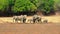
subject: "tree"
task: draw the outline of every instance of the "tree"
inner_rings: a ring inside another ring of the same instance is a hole
[[[41,10],[46,14],[48,14],[52,11],[50,10],[54,10],[54,0],[42,0],[41,3],[40,7],[39,5],[40,9]]]
[[[33,12],[39,9],[43,11],[41,12],[47,13],[47,14],[51,12],[51,10],[54,10],[54,0],[0,0],[0,11],[5,11],[9,13],[13,13],[14,11],[14,13],[21,12]],[[58,6],[59,6],[59,4],[55,4]]]
[[[27,11],[25,12],[30,11],[34,11],[38,8],[29,0],[16,0],[14,7],[11,9],[15,12],[21,12],[24,11],[22,12]]]
[[[60,0],[54,0],[55,2],[55,8],[56,10],[60,10]]]
[[[8,0],[9,4],[8,7],[9,9],[7,10],[12,11],[12,7],[14,6],[16,0]]]
[[[36,7],[40,7],[39,6],[40,2],[39,4],[40,0],[30,0],[32,4],[33,3]]]
[[[3,11],[5,10],[8,5],[8,1],[6,0],[0,0],[0,10]]]

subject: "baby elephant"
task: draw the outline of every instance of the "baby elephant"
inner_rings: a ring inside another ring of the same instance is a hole
[[[42,21],[44,22],[42,23],[48,23],[48,20],[46,19]]]

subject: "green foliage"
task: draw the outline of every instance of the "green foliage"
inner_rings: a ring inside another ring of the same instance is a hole
[[[11,9],[15,12],[21,11],[19,12],[26,11],[34,11],[38,8],[29,0],[16,0],[14,7]]]
[[[0,10],[3,11],[4,11],[4,10],[8,5],[8,1],[6,0],[0,0]]]
[[[18,12],[22,12],[27,11],[25,12],[29,11],[33,12],[34,11],[36,11],[39,7],[41,11],[42,10],[44,12],[48,13],[52,10],[54,9],[54,1],[55,1],[56,5],[60,6],[60,3],[56,0],[56,1],[54,0],[0,0],[0,9],[1,11],[8,10],[9,10],[8,13],[10,10],[16,13]]]
[[[50,13],[50,11],[54,9],[54,0],[43,0],[41,1],[40,10],[41,10],[46,13]]]
[[[8,0],[9,4],[12,4],[10,5],[14,4],[14,0]]]
[[[39,1],[40,0],[30,0],[32,4],[33,3],[36,7],[38,7]]]
[[[60,0],[54,0],[55,2],[55,7],[56,11],[58,9],[60,9]]]

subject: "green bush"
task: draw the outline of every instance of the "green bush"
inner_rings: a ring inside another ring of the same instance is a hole
[[[22,12],[27,11],[25,12],[29,11],[33,11],[37,10],[36,2],[35,1],[27,0],[16,0],[15,4],[12,8],[13,11],[16,12]]]
[[[51,10],[54,10],[54,0],[0,0],[0,9],[1,11],[5,11],[6,9],[6,12],[10,12],[10,11],[15,13],[20,12],[33,12],[39,9],[40,10],[45,13],[47,13],[47,14],[51,12]],[[58,5],[59,5],[59,4],[58,3]]]
[[[54,10],[54,0],[42,0],[40,6],[39,6],[41,11],[42,11],[47,14],[51,12],[51,10]]]
[[[58,9],[60,10],[60,0],[54,0],[55,2],[55,10],[59,10]]]
[[[3,11],[7,8],[8,4],[8,0],[0,0],[0,10]]]

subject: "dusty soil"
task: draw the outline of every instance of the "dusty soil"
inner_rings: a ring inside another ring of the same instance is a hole
[[[17,23],[13,24],[9,24],[5,23],[6,24],[0,24],[0,34],[60,34],[60,24],[15,24]]]
[[[0,17],[0,34],[60,34],[60,23],[59,25],[60,21],[60,16],[58,15],[54,16],[40,16],[44,19],[41,20],[47,19],[49,23],[47,24],[23,24],[13,23],[13,19],[12,18],[14,17]],[[31,18],[31,16],[26,17],[29,18]]]

